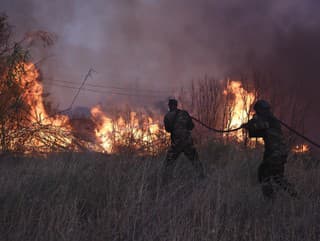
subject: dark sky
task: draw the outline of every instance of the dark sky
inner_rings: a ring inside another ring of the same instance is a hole
[[[127,88],[140,88],[158,90],[174,89],[193,79],[207,75],[222,78],[249,71],[253,68],[264,73],[272,72],[272,78],[268,80],[271,86],[273,82],[281,82],[284,90],[291,90],[286,93],[290,96],[292,89],[299,88],[300,101],[311,102],[311,113],[308,121],[309,125],[315,125],[320,116],[318,104],[320,49],[320,0],[271,0],[267,1],[257,0],[97,0],[58,0],[54,1],[34,0],[1,0],[1,8],[9,17],[10,22],[16,26],[17,38],[28,30],[41,29],[57,33],[58,39],[54,47],[35,52],[35,59],[47,55],[55,55],[42,66],[45,80],[48,84],[51,78],[61,80],[80,82],[91,66],[98,72],[90,83],[120,86]],[[69,104],[74,94],[74,90],[48,86],[49,90],[62,107]],[[91,105],[100,101],[104,104],[111,96],[107,94],[83,92],[77,103],[81,105]],[[173,93],[156,93],[162,99]],[[133,90],[129,92],[139,95],[147,93]],[[132,100],[141,99],[143,97],[132,97]]]

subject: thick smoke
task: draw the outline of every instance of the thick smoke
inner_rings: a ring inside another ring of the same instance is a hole
[[[266,73],[272,72],[273,78],[267,81],[281,81],[284,89],[301,88],[301,98],[306,99],[314,105],[318,103],[318,65],[320,58],[320,49],[318,45],[320,38],[320,16],[318,12],[320,1],[312,0],[301,1],[285,0],[258,1],[254,0],[196,0],[90,0],[60,0],[54,1],[32,0],[27,1],[9,0],[2,0],[3,11],[9,16],[10,22],[16,26],[18,36],[27,31],[39,28],[56,33],[59,38],[54,48],[37,53],[39,58],[43,55],[54,55],[43,66],[45,81],[52,84],[49,79],[73,81],[80,83],[91,66],[98,72],[89,81],[107,86],[122,86],[132,90],[125,90],[134,96],[112,95],[108,93],[83,92],[77,102],[81,105],[92,105],[100,101],[104,103],[114,98],[145,102],[161,100],[172,94],[171,90],[177,89],[192,79],[200,78],[206,74],[217,78],[238,75],[253,69]],[[56,101],[62,106],[68,106],[75,90],[48,85]],[[123,92],[124,90],[102,89],[107,92]],[[320,116],[319,108],[313,108],[316,117]],[[135,89],[152,89],[152,92],[140,91]],[[160,90],[170,90],[167,92],[157,92]]]

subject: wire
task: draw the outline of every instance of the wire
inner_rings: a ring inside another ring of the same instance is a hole
[[[75,102],[80,92],[88,78],[92,76],[92,72],[95,71],[91,68],[90,68],[83,81],[81,85],[73,99],[70,105],[69,109],[72,109],[73,105]]]
[[[97,93],[108,94],[117,95],[128,96],[145,97],[160,97],[163,95],[155,95],[139,94],[135,94],[125,93],[110,91],[97,90],[88,88],[83,88],[80,90],[84,91],[88,91]],[[46,85],[51,85],[64,88],[73,89],[78,90],[79,88],[77,87],[65,85],[53,83],[43,83]]]
[[[109,86],[98,84],[91,84],[89,83],[85,85],[87,86],[101,88],[109,89],[124,90],[132,91],[132,90],[144,92],[146,91],[147,92],[164,93],[171,92],[168,90],[159,90],[147,89],[133,88],[129,88],[113,86]],[[55,79],[51,78],[45,78],[48,80],[55,81],[53,82],[58,82],[74,84],[78,84],[79,83],[71,81]]]
[[[198,119],[194,117],[191,116],[192,119],[199,123],[199,124],[212,131],[220,133],[225,133],[234,132],[239,130],[242,129],[242,126],[239,127],[234,129],[222,130],[216,129],[209,126],[202,122]]]

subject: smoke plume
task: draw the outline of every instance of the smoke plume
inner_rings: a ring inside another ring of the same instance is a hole
[[[240,75],[255,70],[264,73],[272,73],[269,83],[276,81],[281,82],[284,91],[299,88],[300,100],[311,102],[310,106],[315,106],[318,101],[319,80],[318,63],[320,63],[320,16],[318,12],[320,2],[315,0],[298,1],[292,0],[275,0],[267,1],[245,0],[196,0],[94,0],[90,1],[80,0],[60,0],[54,1],[32,0],[25,1],[11,0],[2,0],[2,9],[9,17],[10,22],[16,26],[17,38],[27,31],[37,29],[43,29],[58,34],[58,40],[53,48],[36,51],[35,58],[52,55],[42,66],[44,79],[56,101],[61,107],[69,104],[76,90],[55,85],[57,80],[77,82],[79,86],[90,66],[98,72],[87,83],[98,83],[102,86],[121,86],[125,89],[100,88],[97,92],[83,91],[77,101],[79,105],[92,105],[100,101],[104,103],[115,98],[144,103],[161,100],[172,94],[172,90],[179,88],[190,81],[208,75],[217,78]],[[320,116],[320,108],[311,107],[313,112],[310,123]]]

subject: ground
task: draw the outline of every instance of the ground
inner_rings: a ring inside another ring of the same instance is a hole
[[[316,159],[307,154],[299,155],[291,155],[287,167],[286,174],[291,182],[295,183],[300,194],[297,200],[292,199],[285,193],[280,192],[276,199],[272,202],[263,199],[256,177],[256,170],[261,158],[261,150],[248,150],[235,146],[213,142],[200,149],[200,156],[204,163],[208,176],[206,180],[200,182],[195,179],[191,166],[185,158],[180,158],[175,174],[175,180],[165,189],[160,186],[160,172],[164,154],[157,157],[142,157],[123,154],[119,155],[105,155],[94,153],[81,154],[73,153],[53,154],[48,157],[14,157],[10,155],[2,157],[0,165],[0,241],[61,240],[76,241],[109,240],[122,241],[128,240],[163,241],[172,240],[181,241],[230,240],[247,241],[286,240],[290,241],[311,240],[320,241],[320,167]]]

